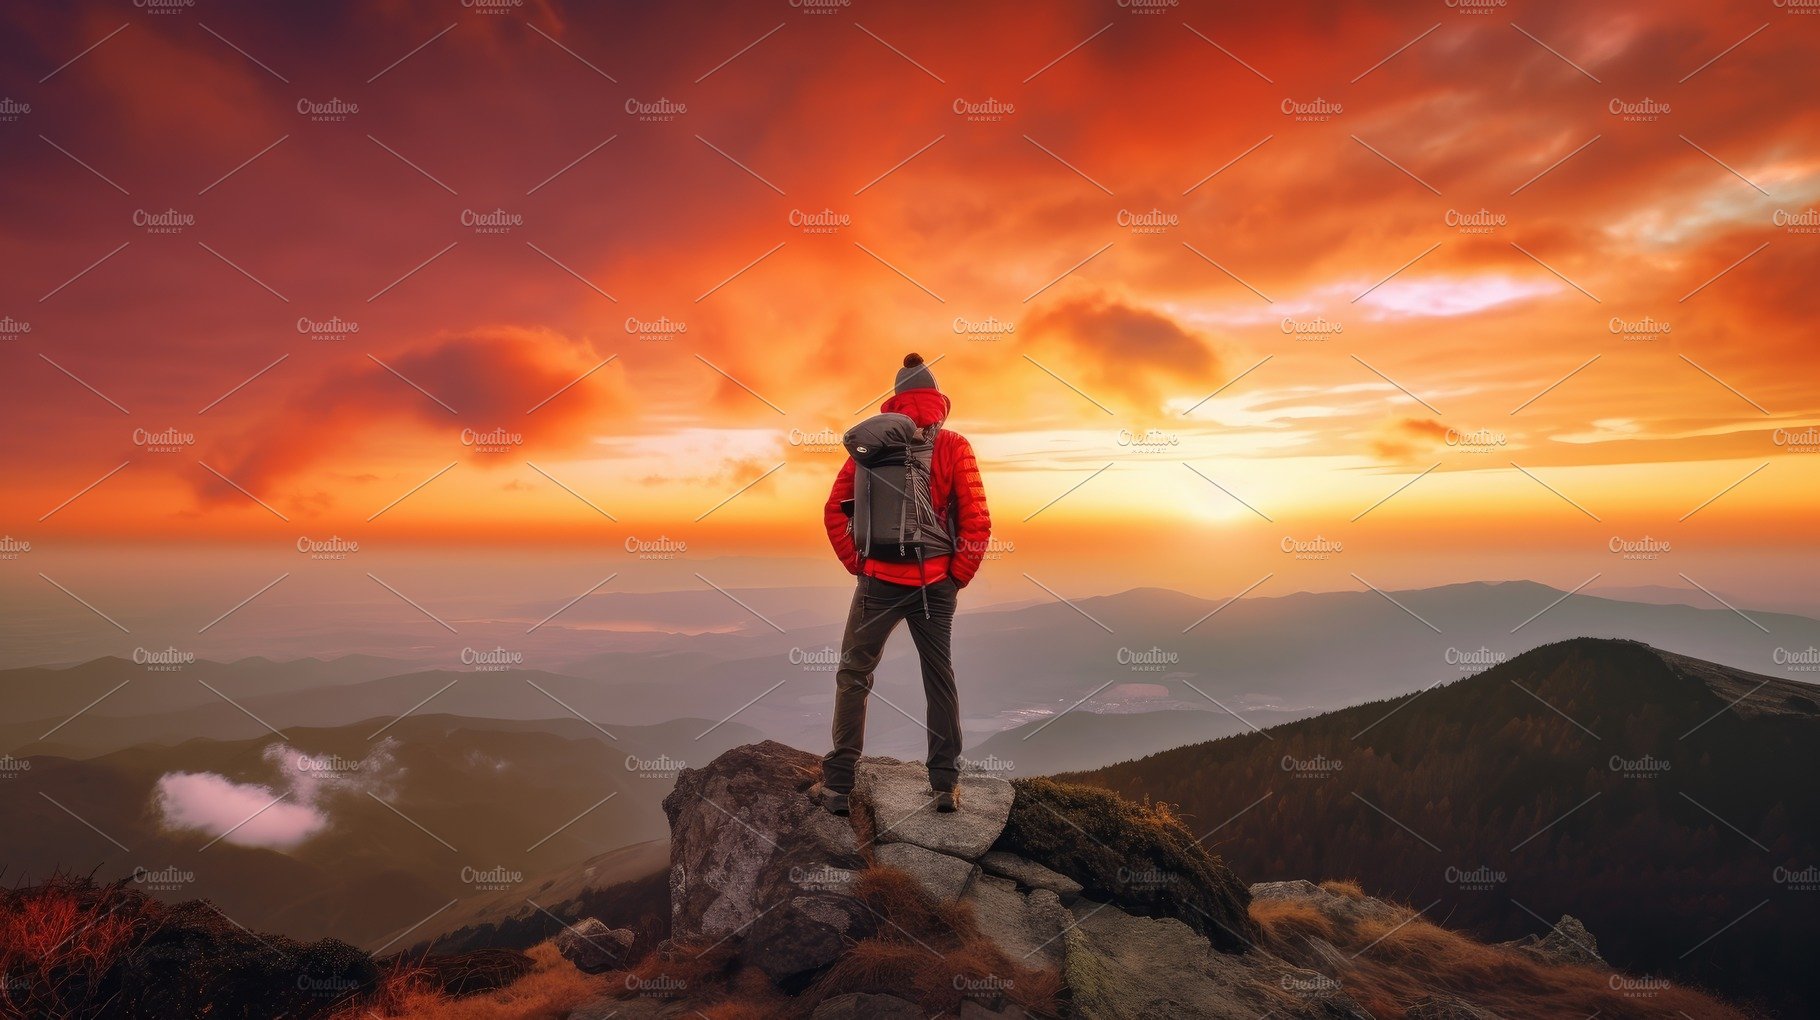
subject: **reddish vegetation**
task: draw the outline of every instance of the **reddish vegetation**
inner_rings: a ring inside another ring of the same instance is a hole
[[[0,900],[0,971],[9,979],[0,986],[0,1001],[9,1015],[57,1015],[93,1000],[105,975],[122,955],[138,943],[153,924],[145,899],[128,895],[117,886],[96,886],[86,880],[60,875],[30,889],[8,890]]]
[[[1311,936],[1332,944],[1353,961],[1349,968],[1337,977],[1344,992],[1376,1017],[1399,1018],[1418,1001],[1434,995],[1452,995],[1503,1016],[1592,1016],[1620,1020],[1684,1016],[1697,1020],[1745,1020],[1746,1015],[1691,989],[1677,986],[1649,987],[1628,991],[1613,987],[1613,973],[1601,968],[1538,961],[1519,952],[1480,943],[1418,919],[1402,924],[1414,911],[1404,910],[1397,919],[1366,918],[1350,921],[1336,918],[1309,904],[1282,900],[1254,900],[1251,910],[1272,949],[1295,963],[1326,971],[1307,942]],[[1329,882],[1324,887],[1343,896],[1358,887],[1351,882]]]
[[[350,1004],[329,1020],[404,1020],[560,1020],[578,1005],[604,995],[609,986],[605,977],[581,974],[547,943],[529,949],[534,965],[531,971],[506,988],[461,998],[451,998],[443,993],[424,967],[401,962],[394,965],[383,978],[378,992],[366,1001]]]

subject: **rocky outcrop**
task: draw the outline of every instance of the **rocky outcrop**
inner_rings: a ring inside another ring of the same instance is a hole
[[[863,759],[856,772],[854,794],[871,814],[877,843],[910,843],[933,851],[970,859],[978,858],[989,850],[1005,828],[1015,796],[1011,784],[1005,780],[963,772],[956,786],[962,810],[946,815],[934,810],[935,795],[930,786],[925,766],[886,759]]]
[[[822,1003],[811,1015],[811,1020],[925,1020],[925,1012],[909,1001],[890,995],[863,993],[851,993],[832,998]]]
[[[1071,902],[1082,890],[1081,884],[1040,864],[1004,851],[992,851],[980,856],[980,867],[988,873],[1013,880],[1019,886],[1031,889],[1045,889],[1055,893],[1065,902]]]
[[[855,873],[865,865],[851,824],[811,803],[806,792],[819,775],[818,757],[773,741],[730,749],[704,768],[683,770],[663,803],[672,830],[670,878],[673,940],[709,943],[740,937],[741,954],[781,985],[791,986],[799,976],[824,968],[869,930],[872,918],[848,889]]]
[[[588,918],[564,928],[552,940],[554,947],[579,970],[585,973],[601,973],[620,968],[628,963],[627,956],[636,936],[630,929],[612,929],[597,918]]]
[[[874,856],[877,865],[898,869],[914,877],[929,896],[938,903],[953,903],[966,893],[980,873],[980,866],[965,859],[929,850],[911,843],[890,843],[875,847]]]
[[[1542,936],[1529,935],[1503,945],[1547,963],[1559,963],[1605,965],[1605,961],[1599,953],[1596,940],[1583,923],[1570,915],[1563,915],[1548,933]]]

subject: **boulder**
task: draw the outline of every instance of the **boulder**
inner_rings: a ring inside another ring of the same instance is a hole
[[[1295,968],[1259,949],[1242,955],[1217,952],[1205,937],[1177,919],[1137,917],[1111,905],[1082,900],[1072,908],[1077,924],[1066,932],[1063,974],[1072,994],[1076,1014],[1089,1020],[1151,1020],[1163,1016],[1191,1016],[1222,1020],[1252,1020],[1263,1015],[1324,1020],[1370,1020],[1370,1016],[1342,992],[1338,982],[1314,971]]]
[[[972,907],[982,933],[996,945],[1012,963],[1031,968],[1055,967],[1061,963],[1063,947],[1062,934],[1074,920],[1054,892],[1049,890],[1035,890],[1027,896],[1018,891],[1013,881],[983,874],[967,891],[961,901]]]
[[[852,940],[869,931],[870,913],[848,890],[854,875],[865,866],[850,821],[827,812],[808,800],[807,790],[820,775],[817,756],[773,741],[732,748],[702,768],[682,770],[663,804],[671,829],[672,939],[713,943],[739,936],[740,958],[759,965],[774,981],[787,986],[800,985],[803,977],[832,963]]]
[[[1014,880],[1018,885],[1033,889],[1046,889],[1054,892],[1065,901],[1070,901],[1082,891],[1081,883],[1035,862],[1004,851],[990,851],[982,856],[979,861],[981,868],[989,873]]]
[[[629,929],[612,929],[597,918],[590,917],[565,927],[552,940],[554,947],[581,972],[590,974],[601,973],[622,968],[627,962],[628,953],[637,935]]]
[[[854,793],[869,808],[874,825],[874,840],[879,843],[905,842],[950,855],[973,859],[988,851],[1004,829],[1012,807],[1014,789],[1006,780],[963,772],[958,781],[959,811],[945,814],[936,811],[926,768],[921,764],[863,758],[856,772]]]
[[[878,865],[902,870],[915,878],[932,899],[942,903],[953,903],[969,888],[980,871],[979,866],[971,862],[909,843],[889,843],[878,846],[873,855]]]
[[[1566,963],[1605,966],[1606,962],[1599,953],[1596,940],[1583,923],[1570,915],[1563,915],[1550,931],[1541,937],[1529,935],[1517,940],[1500,944],[1549,963]]]
[[[850,993],[828,999],[815,1009],[809,1020],[925,1020],[925,1012],[909,1001],[889,995],[862,993]]]

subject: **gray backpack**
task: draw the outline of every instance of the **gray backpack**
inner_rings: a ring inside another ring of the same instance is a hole
[[[956,538],[936,513],[931,496],[931,462],[939,424],[921,430],[906,414],[880,413],[859,423],[844,433],[843,444],[856,465],[851,528],[856,548],[862,557],[883,561],[920,564],[930,557],[953,554]]]

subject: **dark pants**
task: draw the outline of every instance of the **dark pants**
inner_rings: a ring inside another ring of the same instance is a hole
[[[952,579],[944,579],[921,589],[860,576],[843,637],[833,717],[833,748],[823,759],[823,782],[831,790],[844,793],[852,789],[855,765],[862,752],[868,698],[887,639],[900,621],[906,621],[920,660],[927,707],[928,765],[931,787],[937,791],[953,789],[958,775],[957,760],[962,743],[956,685],[951,653],[951,639],[958,589]],[[925,618],[923,594],[927,593],[927,614]]]

